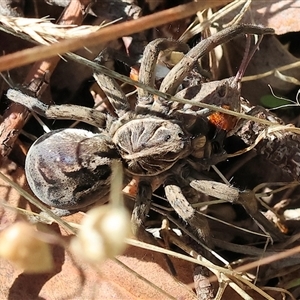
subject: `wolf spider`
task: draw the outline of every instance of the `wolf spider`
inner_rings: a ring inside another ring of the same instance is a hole
[[[105,93],[114,110],[113,114],[100,112],[95,110],[72,105],[48,106],[39,102],[36,98],[25,94],[20,90],[10,89],[7,94],[8,98],[24,105],[40,114],[51,118],[78,119],[99,127],[100,132],[95,134],[81,129],[60,129],[45,134],[34,142],[27,155],[25,169],[28,182],[32,190],[41,201],[55,208],[72,211],[80,209],[104,197],[109,191],[112,160],[117,159],[123,162],[126,177],[136,176],[139,180],[133,217],[136,224],[141,225],[149,209],[149,204],[152,194],[151,183],[158,178],[163,185],[168,200],[180,217],[194,229],[200,239],[206,239],[201,228],[204,224],[195,217],[195,210],[185,198],[180,187],[186,184],[181,166],[199,170],[206,168],[224,158],[221,141],[218,150],[214,150],[212,142],[207,139],[207,117],[212,113],[207,110],[200,110],[187,105],[181,106],[157,97],[138,87],[138,96],[134,110],[131,110],[125,95],[114,79],[95,71],[95,78]],[[151,87],[155,86],[155,68],[159,53],[167,49],[180,51],[186,53],[180,62],[174,66],[162,82],[159,91],[174,95],[183,95],[183,90],[176,94],[178,87],[203,55],[218,45],[228,41],[241,33],[262,35],[273,33],[272,29],[251,25],[234,25],[202,41],[190,50],[186,44],[164,39],[158,39],[148,44],[144,52],[139,75],[139,81]],[[198,101],[219,105],[238,111],[240,92],[239,86],[243,71],[236,76],[213,84],[203,84],[201,90],[197,90]],[[106,58],[102,55],[95,60],[101,63]],[[185,90],[186,94],[194,87]]]

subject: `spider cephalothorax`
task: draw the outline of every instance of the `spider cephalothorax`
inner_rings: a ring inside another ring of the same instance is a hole
[[[118,129],[113,136],[113,140],[122,158],[126,164],[129,173],[140,176],[144,175],[148,176],[157,175],[169,169],[180,159],[191,153],[191,141],[189,135],[185,132],[184,132],[179,123],[148,116],[147,118],[138,118],[130,121]]]

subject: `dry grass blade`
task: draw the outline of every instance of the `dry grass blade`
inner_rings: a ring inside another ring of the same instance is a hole
[[[115,39],[161,25],[193,15],[198,11],[209,7],[213,7],[228,3],[228,0],[220,0],[216,1],[209,1],[193,2],[173,8],[134,20],[110,26],[106,28],[103,28],[99,31],[80,38],[73,38],[53,44],[48,47],[38,46],[32,49],[28,49],[12,54],[0,58],[0,71],[9,70],[16,67],[28,64],[37,60],[41,60],[81,48],[96,45],[100,43],[104,43]]]
[[[66,53],[65,56],[77,62],[85,65],[93,69],[106,75],[110,76],[123,82],[143,89],[153,94],[161,97],[166,100],[172,101],[184,104],[189,104],[198,107],[205,108],[240,118],[271,126],[275,126],[272,122],[258,118],[254,116],[247,115],[220,107],[203,103],[193,100],[189,100],[181,98],[176,97],[165,93],[163,93],[140,82],[135,81],[126,76],[120,74],[103,66],[97,64],[87,59],[76,54],[70,53]],[[10,33],[19,36],[24,39],[29,40],[33,40],[28,36],[21,33],[13,33],[10,29]],[[116,24],[104,29],[108,29],[113,26],[117,26]],[[295,132],[299,131],[295,127]],[[0,70],[1,72],[1,65]],[[1,57],[0,60],[1,63]]]
[[[166,254],[200,265],[207,267],[211,272],[215,274],[218,279],[219,276],[221,282],[226,280],[230,281],[230,286],[235,290],[237,286],[233,280],[239,280],[244,284],[248,286],[266,299],[270,300],[274,299],[271,297],[262,290],[246,279],[242,276],[242,272],[246,272],[247,270],[252,269],[252,267],[248,269],[246,268],[241,269],[239,268],[234,270],[220,267],[210,262],[200,255],[196,253],[187,246],[177,239],[179,238],[172,235],[173,237],[172,241],[176,244],[183,248],[183,250],[191,255],[191,257],[172,251],[159,247],[131,239],[127,239],[127,243],[134,246],[153,251]],[[241,292],[243,299],[250,299],[246,292],[242,291],[241,289],[236,289]],[[211,278],[212,281],[216,280],[216,278]]]
[[[223,17],[227,14],[236,9],[248,1],[242,0],[236,0],[229,3],[225,6],[222,8],[218,10],[207,19],[200,23],[199,24],[199,19],[196,23],[196,21],[183,33],[179,39],[179,41],[186,42],[192,37],[201,32],[209,27],[214,23],[217,23]],[[239,22],[235,22],[236,24]]]
[[[10,153],[21,130],[29,118],[30,116],[28,109],[12,102],[3,115],[3,121],[0,126],[0,149],[1,157],[6,157]],[[60,59],[60,56],[55,56],[42,61],[38,61],[33,65],[23,83],[27,90],[37,96],[41,96],[47,87],[51,76],[55,69]],[[68,6],[61,16],[58,22],[61,24],[78,25],[82,22],[84,15],[83,16],[84,7],[79,0],[73,0]],[[35,35],[35,39],[41,37],[27,25],[28,26],[22,25],[23,30],[31,35]],[[85,5],[89,6],[89,0]]]
[[[127,266],[126,264],[122,263],[119,259],[115,258],[116,263],[117,263],[125,270],[136,276],[136,278],[143,281],[157,291],[169,299],[176,300],[176,298],[171,295],[155,284],[148,280],[144,277],[140,275],[140,274],[136,272],[132,269]]]
[[[273,70],[268,71],[264,73],[248,76],[243,77],[242,82],[250,81],[259,79],[267,77],[272,75],[276,73],[277,72],[281,72],[292,69],[297,68],[300,66],[300,62],[296,62],[278,68]]]
[[[208,109],[237,117],[263,124],[271,126],[275,124],[269,121],[252,116],[222,108],[217,106],[204,103],[194,100],[189,100],[182,98],[176,97],[159,91],[146,85],[139,82],[134,81],[127,77],[109,69],[103,66],[100,66],[93,62],[85,58],[75,54],[69,54],[65,55],[73,60],[86,65],[97,71],[112,77],[120,80],[124,82],[141,88],[146,90],[155,95],[159,96],[165,100],[172,101],[180,103]],[[298,132],[298,129],[294,128],[292,129],[296,132]]]
[[[12,187],[17,190],[20,194],[21,195],[34,205],[40,209],[45,212],[54,220],[63,227],[66,231],[74,234],[76,232],[72,226],[71,226],[60,218],[55,215],[50,209],[35,198],[23,189],[17,184],[11,180],[6,176],[2,173],[0,171],[0,178],[6,182]]]
[[[253,144],[247,147],[232,154],[229,154],[228,157],[233,157],[238,156],[251,150],[255,148],[258,144],[260,142],[265,138],[269,136],[273,133],[280,132],[290,132],[298,134],[300,134],[300,128],[298,128],[292,125],[277,125],[273,123],[273,125],[272,125],[261,132]]]
[[[83,25],[79,26],[75,25],[71,25],[53,24],[51,19],[45,18],[38,19],[32,18],[27,18],[0,16],[0,23],[3,30],[8,32],[12,31],[19,32],[26,34],[39,44],[43,45],[47,45],[58,42],[59,39],[82,38],[82,37],[97,31],[106,26],[110,25],[120,20],[97,26],[93,26]]]

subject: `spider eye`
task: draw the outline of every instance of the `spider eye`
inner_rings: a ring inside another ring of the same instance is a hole
[[[171,135],[166,135],[164,139],[165,141],[166,142],[171,139]]]

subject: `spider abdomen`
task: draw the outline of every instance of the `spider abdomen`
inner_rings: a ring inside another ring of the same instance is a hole
[[[114,134],[113,141],[117,147],[121,156],[127,165],[127,168],[130,173],[136,175],[157,175],[169,169],[180,159],[191,153],[191,145],[190,138],[176,122],[153,117],[144,117],[146,118],[135,119],[128,122],[119,128]]]
[[[113,159],[120,159],[115,147],[110,138],[105,134],[94,134],[88,131],[79,129],[65,129],[63,130],[56,130],[45,134],[36,141],[30,149],[26,157],[25,170],[29,186],[37,197],[43,202],[53,207],[68,210],[84,207],[100,199],[109,192],[111,171],[111,163]]]

